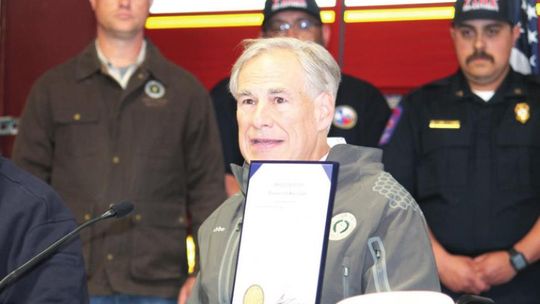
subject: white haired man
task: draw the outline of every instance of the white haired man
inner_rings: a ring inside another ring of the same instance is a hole
[[[236,166],[232,169],[243,190],[228,199],[205,222],[199,231],[200,257],[200,272],[188,303],[230,303],[240,232],[249,164],[250,160],[301,160],[318,161],[324,159],[340,163],[337,192],[331,223],[347,219],[349,226],[337,237],[332,237],[335,232],[331,229],[327,253],[321,303],[333,303],[353,295],[394,290],[439,290],[439,283],[424,219],[416,203],[391,176],[383,171],[379,149],[340,144],[331,148],[327,142],[327,135],[333,119],[336,94],[340,79],[340,70],[332,56],[319,44],[291,38],[270,38],[248,41],[246,49],[233,67],[230,84],[230,88],[238,103],[239,146],[247,164],[243,168]],[[225,229],[213,229],[218,226]]]
[[[337,93],[334,119],[329,132],[330,137],[343,137],[349,144],[373,147],[377,147],[380,138],[391,112],[386,100],[379,90],[367,81],[342,73]],[[314,41],[327,48],[331,37],[330,25],[322,23],[320,9],[315,0],[266,0],[263,12],[264,16],[260,35],[265,38],[286,37],[296,38],[305,41]],[[244,160],[238,145],[238,125],[235,118],[237,108],[235,98],[229,92],[229,77],[218,83],[211,91],[213,103],[219,128],[225,163],[225,176],[226,188],[229,195],[238,192],[238,187],[230,168],[231,163],[242,165]]]

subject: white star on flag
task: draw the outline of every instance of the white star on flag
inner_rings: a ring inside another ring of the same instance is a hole
[[[516,7],[515,21],[517,25],[520,26],[520,36],[512,50],[510,62],[514,70],[524,74],[539,74],[539,67],[537,66],[538,44],[538,18],[536,10],[536,0],[513,0],[522,2],[518,12]]]

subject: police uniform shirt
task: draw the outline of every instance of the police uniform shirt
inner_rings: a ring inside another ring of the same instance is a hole
[[[474,256],[491,251],[508,249],[530,231],[540,214],[540,81],[511,71],[490,100],[486,102],[471,92],[464,77],[460,72],[450,77],[428,84],[406,97],[400,105],[402,112],[389,143],[384,146],[383,162],[386,170],[411,192],[420,205],[435,236],[448,251],[455,254]],[[520,293],[526,294],[531,292],[526,285],[533,279],[538,282],[540,272],[538,263],[518,275],[510,284],[523,285]],[[534,297],[540,295],[536,290]]]

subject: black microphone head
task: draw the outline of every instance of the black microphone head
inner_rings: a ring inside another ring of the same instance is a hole
[[[119,218],[126,216],[134,210],[134,204],[128,201],[124,201],[117,204],[113,204],[110,209],[114,212],[114,217]]]

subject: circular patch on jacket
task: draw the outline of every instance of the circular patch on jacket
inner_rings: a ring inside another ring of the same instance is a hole
[[[158,81],[155,80],[151,80],[146,83],[145,88],[145,92],[150,98],[157,99],[162,98],[165,94],[165,87]]]
[[[334,241],[342,240],[350,235],[354,230],[357,224],[356,217],[352,213],[347,212],[341,213],[333,216],[331,222],[329,240]]]
[[[335,113],[333,121],[333,125],[339,128],[344,129],[350,129],[356,126],[357,120],[358,119],[357,112],[350,106],[346,105],[343,105],[336,107]]]

